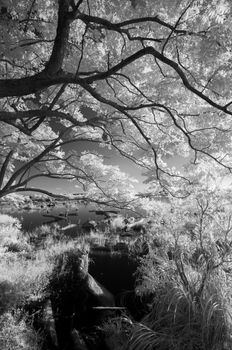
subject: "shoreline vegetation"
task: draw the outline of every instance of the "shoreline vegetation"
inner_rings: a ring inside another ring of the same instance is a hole
[[[162,219],[158,224],[154,220],[145,233],[138,232],[126,237],[117,232],[102,231],[78,232],[75,237],[69,237],[62,232],[58,224],[38,227],[31,232],[23,232],[20,221],[6,214],[0,214],[0,348],[6,350],[14,349],[19,350],[90,349],[129,350],[151,349],[166,350],[185,349],[230,350],[232,345],[231,329],[231,260],[231,240],[213,237],[211,232],[204,232],[203,228],[194,231],[194,223],[185,223],[185,229],[178,240],[170,229],[166,229]],[[134,289],[114,295],[89,273],[89,261],[96,252],[114,255],[126,254],[136,262]]]
[[[6,197],[0,199],[0,203],[2,208],[6,211],[13,208],[20,210],[32,210],[47,209],[59,206],[66,206],[67,202],[62,199],[56,198],[56,199],[43,195],[34,195],[36,194],[30,195],[11,194],[9,195],[4,196]],[[73,205],[76,205],[76,202],[74,200]]]

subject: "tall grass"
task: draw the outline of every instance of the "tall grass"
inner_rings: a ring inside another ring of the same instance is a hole
[[[172,262],[165,259],[160,259],[158,264],[156,257],[151,255],[144,260],[140,273],[142,274],[137,291],[142,294],[152,290],[154,297],[151,307],[151,310],[140,323],[135,324],[131,337],[128,344],[128,350],[152,349],[161,350],[223,350],[232,348],[232,341],[231,337],[232,331],[231,284],[226,275],[221,265],[216,265],[211,262],[217,261],[216,257],[206,255],[208,260],[205,264],[192,265],[192,261],[185,256],[185,258],[178,252]]]
[[[48,287],[51,283],[51,279],[58,256],[62,256],[66,252],[81,250],[86,246],[82,239],[74,241],[68,240],[60,234],[58,227],[54,226],[50,229],[46,226],[37,229],[32,233],[28,234],[21,231],[21,226],[18,220],[6,215],[1,215],[0,218],[0,349],[7,350],[15,349],[18,350],[41,350],[43,346],[40,336],[29,323],[29,319],[23,310],[31,310],[30,305],[37,305],[41,307],[46,299],[51,296],[51,292]]]
[[[16,315],[12,315],[9,311],[0,317],[0,349],[5,350],[42,350],[42,345],[43,339],[42,335],[35,331],[32,326],[25,322],[25,320],[21,318],[19,319]]]

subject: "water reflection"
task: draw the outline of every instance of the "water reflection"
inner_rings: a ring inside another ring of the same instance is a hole
[[[22,229],[26,231],[32,231],[33,229],[42,225],[49,225],[54,223],[58,223],[62,227],[64,228],[70,225],[77,227],[87,220],[90,219],[98,221],[104,218],[104,216],[98,215],[94,212],[87,208],[78,208],[78,210],[74,208],[67,212],[67,210],[65,207],[55,208],[48,210],[12,210],[5,212],[12,216],[17,217],[20,221],[22,225]]]

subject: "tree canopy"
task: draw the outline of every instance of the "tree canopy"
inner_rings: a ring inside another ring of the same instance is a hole
[[[40,177],[73,181],[80,190],[76,198],[94,200],[99,203],[126,205],[136,197],[132,179],[117,167],[105,164],[101,149],[111,148],[143,169],[151,189],[154,193],[162,188],[164,192],[181,197],[187,196],[200,173],[204,163],[206,170],[216,167],[219,173],[230,174],[232,169],[232,151],[231,134],[232,128],[231,61],[232,30],[231,26],[232,6],[230,0],[162,0],[128,0],[122,3],[118,0],[56,0],[42,1],[32,0],[12,1],[0,0],[1,53],[0,58],[0,132],[1,136],[0,169],[0,197],[13,192],[34,190],[51,195],[55,193],[29,186],[32,180]],[[182,171],[169,165],[169,159],[183,158],[187,169]],[[96,151],[79,151],[79,145],[88,142],[96,145]],[[94,112],[93,117],[87,118],[86,107]]]

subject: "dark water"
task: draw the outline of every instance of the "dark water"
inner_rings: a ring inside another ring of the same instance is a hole
[[[60,208],[55,208],[49,211],[45,210],[24,210],[18,211],[20,210],[15,210],[7,211],[6,213],[19,219],[22,225],[22,230],[28,231],[32,231],[33,229],[42,225],[48,225],[57,222],[62,228],[70,224],[74,224],[78,225],[84,222],[89,219],[98,220],[103,219],[103,216],[96,215],[96,214],[89,211],[91,209],[81,208],[78,209],[74,208],[70,209],[66,218],[65,219],[57,220],[60,216],[66,214],[66,209],[62,207]],[[75,231],[75,229],[72,230]]]
[[[98,281],[106,287],[109,291],[115,295],[124,291],[133,289],[135,281],[135,277],[134,274],[137,267],[138,263],[127,254],[118,254],[112,253],[102,252],[100,253],[95,253],[90,255],[91,260],[89,268],[89,271],[94,277]]]

